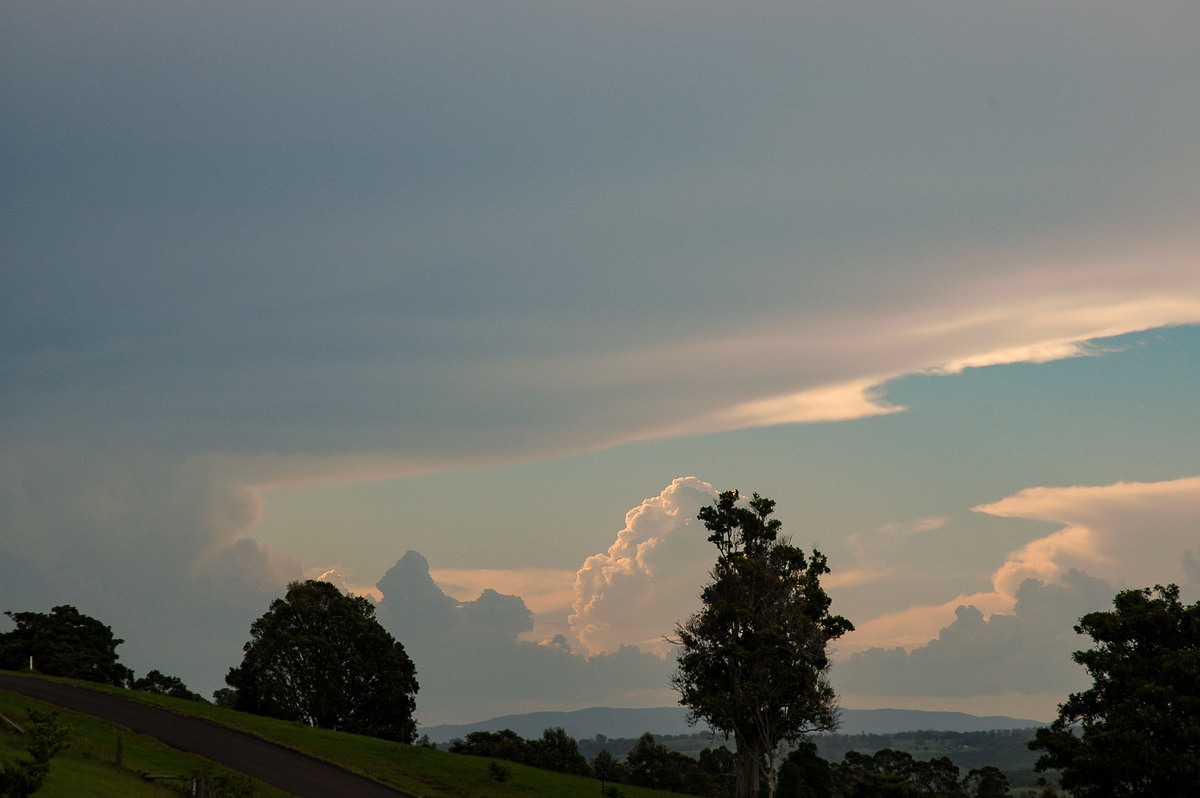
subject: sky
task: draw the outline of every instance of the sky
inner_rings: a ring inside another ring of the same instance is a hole
[[[512,712],[604,706],[670,706],[673,625],[693,611],[715,555],[695,514],[724,489],[767,495],[795,544],[827,554],[833,608],[857,627],[834,645],[831,677],[844,706],[952,710],[1050,720],[1066,694],[1088,684],[1069,652],[1087,645],[1070,627],[1122,589],[1177,582],[1189,602],[1200,599],[1200,336],[1200,7],[1190,2],[689,2],[62,3],[9,0],[0,21],[0,611],[44,611],[68,603],[114,627],[122,660],[140,674],[157,667],[207,694],[239,660],[252,623],[292,579],[324,578],[375,600],[379,619],[414,656],[421,723],[469,722]]]

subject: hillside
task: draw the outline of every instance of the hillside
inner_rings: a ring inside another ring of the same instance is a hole
[[[63,682],[163,708],[234,729],[368,777],[419,798],[505,798],[534,795],[553,795],[562,798],[593,798],[598,791],[597,780],[545,771],[512,763],[506,765],[510,780],[500,784],[489,775],[489,759],[458,755],[422,747],[402,745],[379,739],[324,730],[239,712],[211,705],[67,680],[49,680]],[[128,729],[81,714],[64,711],[61,716],[73,729],[72,748],[52,764],[51,776],[70,775],[72,784],[43,793],[50,798],[65,798],[84,794],[98,798],[115,798],[144,793],[131,791],[130,785],[144,786],[132,765],[118,769],[113,762],[116,738],[135,739]],[[136,766],[139,770],[180,774],[213,766],[197,756],[167,763]],[[12,692],[0,691],[0,706],[19,719],[32,700]],[[626,798],[668,798],[671,793],[621,785]],[[9,736],[3,742],[4,757],[14,753],[23,745],[19,737]],[[140,736],[136,737],[155,750],[170,750]],[[280,795],[261,788],[255,796]],[[151,785],[149,794],[162,794],[158,786]]]

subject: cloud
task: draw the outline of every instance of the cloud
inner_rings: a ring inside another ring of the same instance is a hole
[[[1063,524],[1062,528],[1015,551],[995,574],[994,583],[998,592],[1011,595],[1017,585],[1029,577],[1051,582],[1072,569],[1082,570],[1123,587],[1143,587],[1171,582],[1191,584],[1186,557],[1197,546],[1197,531],[1200,527],[1200,476],[1162,482],[1124,482],[1105,486],[1045,487],[1029,488],[1002,500],[976,507],[976,511],[996,516]]]
[[[1029,488],[999,501],[973,508],[991,515],[1067,525],[1012,552],[992,576],[992,591],[961,596],[940,605],[912,607],[864,622],[840,647],[843,660],[835,667],[835,679],[848,690],[859,694],[953,696],[1020,692],[1028,685],[1064,691],[1080,686],[1080,676],[1069,657],[1071,651],[1086,646],[1071,630],[1082,614],[1104,608],[1115,590],[1177,582],[1188,592],[1200,593],[1196,575],[1196,531],[1200,518],[1200,478],[1191,477],[1168,481],[1090,486]]]
[[[870,648],[834,665],[832,677],[839,688],[859,695],[969,696],[1027,692],[1070,691],[1086,684],[1086,675],[1070,658],[1070,652],[1086,645],[1072,630],[1082,614],[1104,608],[1115,591],[1108,583],[1072,570],[1052,585],[1029,578],[1018,587],[1012,612],[986,614],[974,605],[957,605],[953,622],[941,629],[936,638],[908,652],[903,648]]]
[[[1066,574],[1076,570],[1115,585],[1118,589],[1172,582],[1200,593],[1200,585],[1192,576],[1197,525],[1200,521],[1200,476],[1167,481],[1090,486],[1029,488],[1002,500],[972,508],[989,515],[1066,525],[1011,552],[991,576],[991,590],[961,595],[940,604],[909,607],[859,623],[855,632],[838,643],[843,654],[878,647],[916,648],[935,636],[959,606],[974,606],[986,615],[1011,612],[1022,584],[1031,579],[1048,584],[1060,583]],[[865,574],[853,578],[859,581],[887,570],[867,560],[863,567]],[[850,545],[861,544],[859,536],[851,536]]]
[[[560,635],[542,644],[521,639],[534,629],[534,616],[521,598],[485,588],[473,600],[459,600],[448,595],[434,582],[425,557],[410,550],[379,581],[378,620],[402,642],[418,669],[418,716],[423,723],[465,722],[491,715],[547,709],[576,709],[594,705],[659,706],[673,702],[666,682],[672,665],[630,646],[618,647],[611,652],[589,657],[573,652],[569,641]]]
[[[924,517],[901,523],[889,523],[870,532],[859,532],[851,534],[846,540],[846,544],[860,561],[866,559],[877,559],[881,549],[885,550],[892,547],[897,543],[920,533],[941,529],[945,524],[947,519],[943,517]]]
[[[698,596],[713,560],[703,528],[695,518],[701,507],[711,503],[718,491],[694,477],[678,477],[656,497],[649,498],[626,514],[626,524],[608,550],[588,557],[575,577],[575,600],[569,622],[572,631],[590,654],[615,651],[625,644],[664,653],[670,648],[661,638],[672,633],[676,623],[698,608]]]
[[[840,385],[822,386],[795,393],[741,403],[660,431],[653,437],[700,434],[792,423],[810,423],[840,421],[898,412],[904,408],[892,406],[882,401],[879,386],[883,379],[867,378]]]
[[[1145,14],[1121,4],[981,4],[913,9],[879,1],[865,14],[834,4],[767,4],[751,13],[715,2],[680,27],[677,4],[561,4],[523,10],[381,3],[349,14],[311,7],[298,15],[202,4],[60,10],[50,4],[14,4],[0,33],[5,190],[0,195],[0,346],[2,350],[0,600],[50,605],[64,599],[152,635],[133,662],[209,682],[235,658],[244,629],[302,564],[249,536],[271,490],[428,474],[570,455],[652,438],[897,414],[882,390],[898,376],[1099,354],[1089,340],[1200,319],[1198,140],[1194,136],[1195,14],[1181,3]],[[582,568],[573,600],[580,638],[594,651],[655,640],[694,600],[704,538],[633,529]],[[1119,570],[1098,560],[1126,552],[1103,528],[1073,518],[1061,536],[1022,553],[983,612],[1002,611],[1024,576]],[[497,595],[527,590],[536,622],[564,596],[497,578]],[[954,608],[914,609],[904,635],[935,634]],[[217,643],[198,654],[181,636],[193,628]],[[464,574],[451,579],[468,595],[488,581]]]
[[[576,571],[564,569],[530,568],[496,569],[435,568],[430,571],[432,577],[444,592],[460,600],[477,595],[486,588],[521,596],[535,616],[567,615],[575,594],[571,587]]]
[[[376,8],[342,21],[323,13],[270,21],[250,11],[179,9],[63,19],[30,3],[6,17],[7,184],[0,316],[5,317],[6,436],[11,443],[78,440],[103,449],[126,442],[184,457],[207,452],[278,461],[328,458],[322,480],[343,467],[369,474],[414,473],[571,453],[652,437],[873,416],[898,410],[881,399],[880,385],[905,374],[1076,356],[1096,337],[1200,320],[1194,141],[1160,132],[1190,129],[1190,52],[1178,44],[1182,10],[1132,20],[1114,4],[1094,13],[1030,7],[1019,22],[1008,11],[977,6],[953,22],[927,11],[855,15],[843,9],[773,8],[735,17],[713,4],[694,27],[678,30],[669,11],[629,7],[613,18],[576,6],[534,16],[485,11],[469,22],[457,12]],[[1094,69],[1127,38],[1139,44],[1138,58]],[[263,486],[299,478],[281,461],[256,477]],[[1027,34],[1048,28],[1077,31],[1067,46]],[[961,48],[963,30],[1010,32],[979,37]],[[320,65],[308,57],[314,41],[328,44]],[[1029,64],[1056,63],[1052,82]],[[164,60],[162,41],[181,45]]]
[[[117,636],[129,641],[119,652],[125,663],[141,674],[153,668],[179,675],[197,691],[212,692],[226,668],[237,663],[252,620],[262,614],[288,581],[301,577],[300,563],[285,553],[275,551],[247,536],[263,510],[256,494],[223,480],[202,458],[176,462],[149,455],[119,458],[87,451],[54,449],[25,452],[20,461],[5,457],[0,471],[0,609],[46,611],[57,604],[70,604],[111,626]]]

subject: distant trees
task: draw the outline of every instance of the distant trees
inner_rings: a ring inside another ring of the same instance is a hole
[[[960,779],[960,768],[945,756],[922,760],[915,759],[909,752],[882,748],[871,755],[854,751],[847,752],[842,762],[831,767],[832,789],[828,791],[822,785],[820,791],[809,790],[781,795],[810,796],[835,796],[839,798],[885,798],[890,795],[899,798],[1007,798],[1010,794],[1008,780],[1000,770],[992,766],[972,770]]]
[[[25,612],[4,612],[16,625],[16,629],[0,635],[0,668],[12,670],[27,669],[32,658],[34,671],[47,675],[78,679],[117,686],[126,687],[132,682],[134,672],[119,663],[116,648],[125,641],[115,637],[110,627],[69,605],[52,607],[51,613]]]
[[[1113,611],[1089,613],[1081,618],[1075,632],[1089,635],[1096,644],[1092,649],[1074,652],[1073,659],[1085,667],[1095,681],[1089,690],[1069,696],[1051,727],[1039,729],[1029,748],[1044,752],[1037,763],[1037,770],[1059,769],[1063,788],[1082,798],[1200,795],[1200,603],[1182,605],[1178,585],[1121,591],[1115,596]]]
[[[552,727],[544,730],[541,739],[526,740],[509,728],[498,732],[479,731],[471,732],[463,739],[453,740],[448,748],[450,752],[505,760],[548,770],[586,776],[593,774],[585,758],[579,751],[577,741],[560,727]]]
[[[164,674],[157,670],[152,670],[143,677],[134,680],[130,688],[137,691],[208,703],[204,697],[190,690],[180,678]]]
[[[964,779],[964,786],[968,795],[978,798],[1005,798],[1010,795],[1010,786],[1007,776],[996,767],[991,765],[976,769],[972,769]]]
[[[670,751],[663,745],[657,742],[651,732],[645,732],[626,756],[626,766],[628,782],[633,785],[661,790],[680,791],[683,786],[683,777],[673,761]]]
[[[738,757],[736,789],[737,798],[756,798],[763,773],[771,796],[776,788],[775,762],[782,742],[794,742],[811,731],[836,729],[835,694],[827,678],[827,643],[854,629],[847,619],[829,614],[830,600],[820,585],[820,577],[829,572],[824,555],[814,550],[809,558],[779,535],[780,521],[769,518],[776,503],[757,494],[743,503],[737,490],[722,493],[714,504],[698,512],[719,552],[710,583],[702,591],[703,608],[677,627],[674,642],[679,646],[678,669],[671,682],[694,719],[707,721],[711,728],[734,737]]]
[[[944,755],[921,761],[906,751],[883,747],[869,754],[850,749],[839,763],[823,759],[814,740],[804,739],[782,760],[776,795],[783,798],[1009,798],[1009,781],[1003,772],[991,765],[973,769],[963,776],[959,766]],[[619,794],[620,790],[611,786],[625,784],[709,798],[732,798],[735,790],[736,755],[723,746],[705,748],[693,757],[662,743],[648,731],[638,738],[610,740],[598,735],[594,743],[606,746],[595,752],[588,771],[581,772],[601,781],[600,795]],[[510,728],[498,732],[476,731],[449,743],[449,752],[518,763],[552,770],[581,773],[568,768],[556,767],[540,753],[547,740],[559,740],[552,748],[569,751],[578,750],[578,743],[560,728],[547,728],[541,738],[524,739]],[[687,750],[694,751],[695,735],[663,736],[668,744],[682,741]],[[927,738],[938,741],[938,748],[960,748],[953,736]],[[610,743],[627,754],[622,760],[607,747]]]
[[[414,665],[403,648],[374,618],[374,608],[368,599],[346,595],[330,583],[310,580],[291,583],[284,598],[273,600],[267,612],[253,623],[241,666],[230,669],[225,681],[237,692],[233,702],[237,709],[301,722],[322,728],[347,731],[410,743],[416,738],[415,699],[418,687]]]

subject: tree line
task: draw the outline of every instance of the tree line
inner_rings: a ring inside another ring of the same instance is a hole
[[[985,766],[960,779],[945,758],[920,762],[899,751],[847,752],[841,763],[831,764],[817,757],[809,735],[837,730],[836,695],[828,679],[828,644],[855,627],[834,613],[820,580],[829,570],[825,556],[815,549],[806,554],[781,535],[771,499],[728,491],[698,514],[718,552],[709,583],[701,589],[701,610],[675,626],[678,668],[671,682],[692,717],[734,742],[734,750],[713,749],[696,760],[674,754],[645,734],[622,761],[583,762],[574,741],[555,729],[533,744],[512,736],[461,740],[460,754],[486,749],[509,752],[480,754],[554,769],[573,768],[605,780],[707,794],[754,798],[818,793],[827,782],[832,795],[991,795],[997,779]],[[1080,798],[1200,794],[1200,602],[1184,606],[1176,584],[1118,592],[1113,611],[1086,614],[1074,630],[1093,639],[1094,647],[1072,655],[1095,680],[1092,689],[1068,697],[1053,725],[1038,731],[1028,747],[1041,753],[1036,769],[1059,772],[1062,786]],[[230,669],[216,702],[249,712],[408,743],[415,742],[416,669],[401,644],[380,626],[370,600],[345,594],[327,582],[293,582],[252,625],[241,664]],[[201,700],[177,678],[154,671],[139,679],[117,660],[118,638],[102,623],[65,604],[48,613],[6,612],[17,628],[0,636],[0,668],[19,670],[33,665],[39,672]]]
[[[648,731],[635,741],[622,759],[603,747],[588,761],[581,752],[577,741],[560,727],[546,728],[541,738],[525,739],[512,730],[476,731],[450,741],[449,752],[517,763],[602,780],[601,795],[618,797],[624,784],[710,798],[728,798],[736,788],[736,757],[723,746],[704,748],[696,758],[669,749]],[[986,766],[964,773],[945,756],[922,762],[906,752],[885,749],[870,755],[850,751],[840,763],[831,763],[820,757],[813,742],[806,740],[782,759],[776,793],[777,798],[857,798],[899,796],[906,798],[1003,798],[1010,795],[1008,779],[996,766]]]

